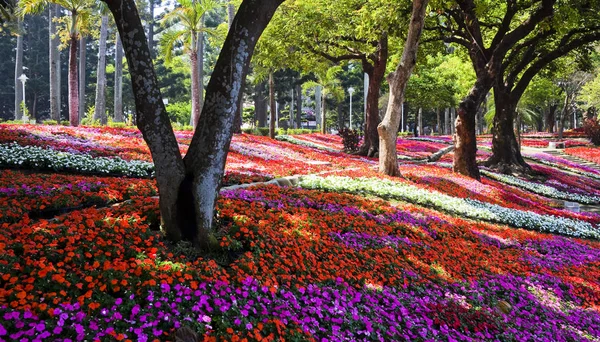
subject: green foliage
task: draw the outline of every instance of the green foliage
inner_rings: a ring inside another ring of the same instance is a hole
[[[344,150],[348,152],[353,152],[358,151],[358,149],[361,139],[359,132],[355,130],[343,127],[339,130],[338,134],[342,139]]]
[[[58,125],[59,123],[55,120],[44,120],[42,123],[42,124],[47,125]]]
[[[100,120],[95,120],[93,119],[95,110],[95,106],[93,105],[89,107],[85,115],[81,120],[80,124],[86,126],[101,126]]]
[[[176,102],[167,104],[166,109],[168,113],[170,120],[173,122],[179,123],[181,125],[185,125],[190,122],[191,111],[192,106],[190,101],[185,102]]]
[[[108,125],[109,127],[118,128],[124,128],[128,127],[126,123],[122,122],[109,122]]]
[[[600,108],[600,70],[597,70],[595,78],[591,81],[584,85],[581,91],[580,99],[582,100],[587,107],[593,107]]]

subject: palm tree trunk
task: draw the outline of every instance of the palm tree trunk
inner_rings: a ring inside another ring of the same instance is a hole
[[[121,40],[118,32],[117,31],[115,41],[115,59],[114,92],[114,118],[115,122],[124,122],[123,113],[122,87],[123,65],[122,61],[123,57],[123,52]]]
[[[60,122],[60,87],[58,75],[60,72],[60,64],[58,47],[59,39],[57,35],[56,24],[53,20],[58,14],[58,5],[50,4],[49,7],[49,74],[50,96],[50,107],[51,119]]]
[[[17,37],[17,41],[15,63],[15,76],[14,80],[15,100],[15,120],[21,120],[23,115],[21,108],[21,104],[23,101],[23,88],[22,83],[19,78],[23,72],[23,22],[20,18],[17,23],[17,30],[18,34]]]
[[[270,112],[270,116],[269,135],[271,139],[275,139],[275,132],[276,110],[275,96],[274,81],[273,74],[272,71],[269,75],[269,90]]]
[[[71,126],[78,126],[79,122],[79,116],[78,112],[79,100],[77,72],[78,65],[77,62],[77,36],[73,33],[70,40],[69,63],[69,85],[68,89],[69,107],[69,118]]]
[[[79,92],[78,96],[79,100],[78,107],[79,123],[81,120],[86,114],[85,92],[86,88],[86,46],[87,44],[85,36],[81,36],[80,42],[79,61]]]
[[[103,15],[101,20],[100,37],[99,41],[98,60],[97,75],[96,92],[95,105],[94,120],[99,120],[103,126],[107,124],[105,87],[106,85],[106,43],[108,32],[108,15]]]

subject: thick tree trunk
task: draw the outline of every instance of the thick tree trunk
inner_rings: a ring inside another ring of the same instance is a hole
[[[495,113],[492,131],[493,136],[492,141],[492,155],[485,163],[485,165],[502,173],[508,174],[517,173],[529,173],[532,169],[524,160],[520,151],[520,147],[514,132],[514,124],[515,112],[517,104],[509,90],[503,87],[496,85],[494,88]]]
[[[52,4],[48,6],[49,9],[49,79],[50,93],[49,97],[50,103],[50,113],[51,119],[60,122],[60,109],[59,105],[60,101],[60,85],[58,82],[58,74],[60,71],[60,64],[58,47],[59,43],[59,39],[57,35],[56,24],[53,20],[58,15],[58,5]]]
[[[296,97],[296,113],[295,117],[297,126],[297,128],[302,128],[302,88],[300,84],[296,85],[296,93],[295,91]]]
[[[105,93],[106,83],[106,43],[108,32],[108,15],[103,15],[101,19],[101,23],[98,56],[97,77],[96,90],[95,105],[94,120],[99,120],[102,125],[107,125],[106,104],[106,97]]]
[[[266,91],[266,82],[259,82],[255,87],[254,101],[255,105],[255,115],[258,122],[258,127],[266,127],[267,119],[267,98],[265,93]]]
[[[15,100],[15,120],[21,120],[23,115],[21,108],[21,104],[23,101],[23,86],[21,81],[19,78],[23,73],[23,37],[24,33],[23,26],[23,22],[20,18],[17,23],[17,41],[15,63],[15,76],[14,80]]]
[[[77,70],[78,66],[77,59],[77,47],[78,43],[76,35],[72,35],[70,40],[69,55],[69,71],[68,69],[69,77],[68,91],[69,107],[69,118],[71,126],[79,126],[79,113],[78,109],[79,105],[78,79]]]
[[[86,60],[87,44],[85,36],[81,36],[79,43],[79,75],[78,110],[79,124],[86,113],[85,93],[86,87]]]
[[[123,56],[123,50],[121,40],[118,32],[117,31],[115,41],[115,55],[114,96],[114,118],[115,122],[124,122],[123,113],[122,86],[123,66],[122,62]]]
[[[415,66],[417,57],[418,45],[424,22],[425,11],[428,0],[415,0],[413,3],[410,25],[401,60],[395,71],[387,77],[390,87],[390,92],[386,114],[384,118],[377,128],[379,135],[379,172],[391,176],[401,176],[398,167],[396,145],[398,128],[401,118],[405,87]]]
[[[269,132],[269,137],[272,139],[276,138],[275,137],[276,112],[277,109],[276,106],[275,96],[274,79],[272,71],[269,75],[269,105],[270,109]]]
[[[460,102],[455,124],[455,129],[454,138],[455,146],[453,166],[453,171],[480,180],[480,175],[476,160],[476,153],[477,151],[475,129],[475,117],[480,106],[491,87],[493,82],[490,77],[479,77],[467,96]]]
[[[379,115],[379,95],[381,84],[385,75],[388,56],[388,38],[387,33],[383,33],[378,44],[377,60],[373,65],[363,62],[363,70],[369,75],[369,83],[366,104],[367,102],[365,129],[363,143],[359,149],[358,154],[363,156],[374,157],[379,151],[380,142],[379,139],[378,126],[380,122]]]
[[[556,113],[557,105],[553,105],[549,107],[547,114],[545,117],[545,128],[548,133],[554,133],[555,127],[555,123],[556,119],[555,115]]]
[[[201,106],[199,94],[199,79],[198,56],[197,50],[194,43],[190,51],[190,58],[192,70],[191,94],[192,104],[192,110],[193,126],[195,130],[198,125],[200,114]],[[196,42],[196,34],[192,32],[192,40]]]

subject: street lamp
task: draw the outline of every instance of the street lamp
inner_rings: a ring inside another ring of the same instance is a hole
[[[355,88],[351,87],[347,89],[350,96],[350,105],[349,103],[350,108],[349,112],[350,124],[350,129],[352,129],[352,96]]]
[[[22,101],[23,105],[23,110],[25,107],[25,84],[28,79],[28,78],[23,72],[23,74],[17,78],[22,82],[23,90],[23,97]],[[27,117],[24,112],[23,119],[24,122],[28,120],[28,117]]]

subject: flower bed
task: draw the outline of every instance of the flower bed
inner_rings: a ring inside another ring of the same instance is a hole
[[[574,156],[600,165],[600,148],[596,147],[575,147],[569,148],[564,150],[564,153]]]

